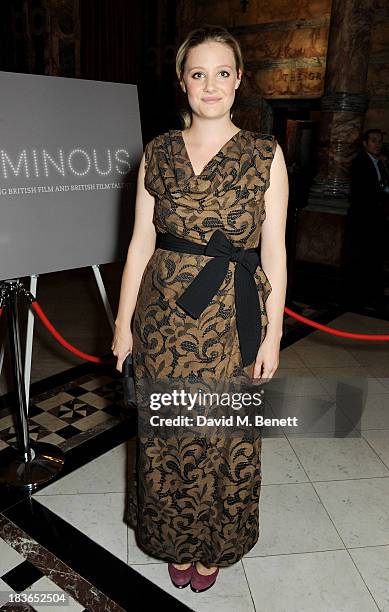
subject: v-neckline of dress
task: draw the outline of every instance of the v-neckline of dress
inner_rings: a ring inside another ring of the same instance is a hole
[[[195,174],[195,172],[190,158],[187,149],[182,133],[182,130],[177,130],[181,141],[184,154],[188,162],[192,177],[196,179],[201,178],[204,173],[208,168],[216,159],[222,155],[224,150],[226,146],[232,142],[239,134],[243,132],[243,128],[238,131],[232,137],[227,140],[212,158],[208,161],[199,174]]]

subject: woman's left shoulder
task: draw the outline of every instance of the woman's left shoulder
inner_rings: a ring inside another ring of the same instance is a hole
[[[256,130],[246,130],[246,133],[250,135],[252,139],[260,141],[268,142],[274,142],[276,141],[276,137],[272,134],[269,133]]]
[[[277,146],[277,142],[276,137],[272,134],[260,131],[246,130],[252,140],[254,148],[259,151],[261,155],[266,156],[273,157]]]

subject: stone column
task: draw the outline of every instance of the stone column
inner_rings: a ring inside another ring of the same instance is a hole
[[[311,188],[309,202],[305,210],[315,210],[345,214],[348,207],[349,173],[350,167],[363,126],[365,113],[368,106],[368,97],[366,91],[366,86],[369,56],[372,13],[374,0],[332,0],[332,5],[325,78],[324,94],[321,101],[322,116],[319,131],[318,154],[318,171]]]

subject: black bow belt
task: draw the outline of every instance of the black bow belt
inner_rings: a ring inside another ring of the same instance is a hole
[[[156,248],[192,254],[201,254],[212,257],[205,265],[177,300],[176,303],[196,320],[213,298],[226,276],[230,260],[236,263],[234,278],[236,315],[239,342],[243,366],[251,364],[255,359],[260,345],[261,333],[261,316],[259,299],[254,274],[260,260],[257,248],[246,249],[234,246],[227,237],[220,229],[216,229],[205,246],[176,236],[170,233],[157,232]]]

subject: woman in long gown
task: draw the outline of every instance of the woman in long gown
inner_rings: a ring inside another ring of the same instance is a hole
[[[206,26],[190,33],[177,52],[177,74],[182,90],[186,92],[191,112],[186,115],[186,130],[168,130],[147,143],[139,169],[135,225],[124,269],[112,351],[118,357],[117,368],[120,372],[125,358],[132,351],[135,387],[139,402],[143,401],[143,384],[146,379],[150,389],[163,379],[181,384],[191,380],[218,381],[270,379],[278,367],[286,284],[285,224],[288,195],[288,180],[282,151],[272,135],[237,128],[231,121],[231,108],[243,74],[242,56],[238,43],[224,28]],[[128,514],[143,550],[168,562],[170,576],[175,586],[186,586],[191,578],[197,592],[213,585],[219,570],[239,561],[257,542],[259,535],[259,499],[261,484],[261,436],[238,435],[186,437],[142,433],[138,436],[135,487],[130,498]],[[217,262],[206,278],[204,269],[211,260]]]

